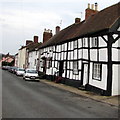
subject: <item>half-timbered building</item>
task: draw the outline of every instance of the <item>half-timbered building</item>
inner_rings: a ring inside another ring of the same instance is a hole
[[[60,76],[64,79],[61,80],[63,83],[77,87],[83,87],[87,90],[94,91],[99,93],[102,95],[108,95],[106,96],[116,95],[120,94],[120,87],[118,87],[120,78],[119,74],[120,68],[120,32],[120,12],[118,12],[120,8],[120,3],[118,3],[114,5],[104,9],[100,11],[97,10],[97,4],[95,4],[95,8],[96,9],[90,8],[90,4],[86,10],[86,16],[84,21],[80,21],[79,17],[75,19],[75,23],[60,31],[59,30],[57,26],[57,33],[49,40],[42,44],[40,48],[39,47],[40,55],[40,71],[45,73],[46,74],[46,78],[51,79],[53,79],[53,76],[56,75]]]

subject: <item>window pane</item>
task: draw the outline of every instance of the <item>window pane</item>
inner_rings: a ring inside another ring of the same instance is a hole
[[[94,68],[93,75],[93,79],[97,79],[100,80],[101,67],[101,64],[97,63],[99,64],[95,63],[94,64],[93,68],[94,66],[93,70]]]

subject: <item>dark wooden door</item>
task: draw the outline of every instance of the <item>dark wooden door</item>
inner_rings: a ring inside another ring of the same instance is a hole
[[[43,63],[43,73],[46,73],[46,58]]]
[[[59,76],[63,77],[62,76],[63,70],[63,65],[64,63],[65,62],[61,61],[59,63]]]

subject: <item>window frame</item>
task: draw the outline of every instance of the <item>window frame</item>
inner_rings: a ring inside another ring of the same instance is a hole
[[[73,61],[73,73],[74,75],[78,75],[79,74],[78,67],[78,61]],[[75,66],[75,62],[77,66],[76,68]]]
[[[86,39],[84,38],[82,38],[82,47],[86,47]]]
[[[91,46],[94,47],[98,47],[98,37],[93,37],[91,42]]]
[[[93,68],[92,79],[95,80],[101,81],[102,75],[102,63],[100,63],[94,62],[93,64]],[[95,69],[95,65],[97,65],[96,67]],[[98,76],[99,74],[99,78]],[[98,65],[99,65],[100,66],[98,66]],[[99,70],[98,68],[99,67]]]

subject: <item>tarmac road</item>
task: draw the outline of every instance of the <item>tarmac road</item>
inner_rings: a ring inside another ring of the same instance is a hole
[[[56,88],[44,83],[38,82],[34,82],[24,81],[21,77],[17,77],[17,76],[7,71],[3,71],[2,74],[2,117],[5,118],[118,118],[118,111],[117,107],[108,105],[108,104],[103,103],[92,100],[88,98],[84,97],[71,93],[67,91]]]

